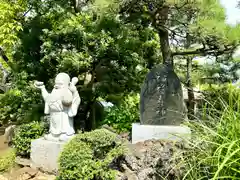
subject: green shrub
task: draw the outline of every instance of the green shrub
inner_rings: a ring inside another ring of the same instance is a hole
[[[137,94],[133,95],[130,95],[126,96],[120,104],[119,106],[115,106],[108,109],[107,110],[107,114],[103,122],[103,124],[106,124],[112,127],[118,132],[126,132],[131,131],[132,122],[133,123],[139,121],[139,116],[140,118],[139,111],[139,95]]]
[[[13,139],[13,143],[14,147],[16,150],[16,154],[20,156],[27,157],[31,156],[30,155],[31,145],[31,141],[34,139],[40,138],[43,134],[47,132],[46,125],[45,127],[44,123],[34,122],[32,122],[28,124],[23,124],[18,127],[15,132],[14,138]]]
[[[32,81],[28,81],[27,78],[28,77],[24,72],[17,75],[16,74],[15,81],[17,82],[12,83],[12,86],[10,90],[0,96],[0,124],[5,124],[11,122],[15,122],[19,124],[21,124],[33,121],[39,121],[39,120],[42,115],[43,109],[44,107],[42,102],[43,102],[41,95],[41,93],[34,86]]]
[[[14,150],[12,149],[10,149],[3,153],[1,153],[0,160],[0,172],[8,171],[15,163],[15,159],[16,155]]]
[[[183,157],[186,169],[185,176],[183,179],[210,179],[214,180],[221,179],[239,179],[240,175],[240,120],[240,100],[239,102],[240,94],[235,91],[239,91],[231,86],[226,88],[229,94],[227,102],[225,97],[219,97],[219,103],[217,109],[209,105],[211,108],[206,111],[206,117],[209,117],[205,120],[197,120],[186,123],[192,130],[192,139],[189,143],[189,148],[186,152],[184,157]]]
[[[116,175],[116,171],[110,168],[110,164],[124,153],[125,149],[123,143],[119,140],[117,140],[116,135],[104,129],[98,129],[91,132],[87,132],[85,133],[76,135],[65,147],[60,156],[59,161],[59,172],[58,179],[61,180],[96,180],[94,179],[101,180],[114,180]]]

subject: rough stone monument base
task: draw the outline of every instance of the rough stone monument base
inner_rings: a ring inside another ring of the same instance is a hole
[[[58,164],[58,160],[60,153],[63,149],[64,145],[68,142],[57,142],[46,140],[43,138],[38,138],[40,139],[33,140],[31,143],[31,167],[36,169],[40,169],[47,172],[52,173],[56,173],[57,171]]]
[[[134,144],[140,142],[147,141],[145,140],[158,139],[169,140],[180,141],[184,138],[189,138],[191,134],[191,129],[185,126],[181,126],[161,125],[142,125],[139,123],[133,123],[132,126],[132,143]]]

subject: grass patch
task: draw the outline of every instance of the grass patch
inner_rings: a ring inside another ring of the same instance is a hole
[[[185,171],[183,179],[188,179],[195,180],[202,179],[206,180],[231,179],[240,179],[240,94],[238,89],[233,89],[231,86],[228,90],[229,94],[229,98],[228,102],[220,96],[218,99],[218,109],[216,109],[216,106],[209,104],[203,110],[203,115],[201,120],[196,120],[185,123],[192,129],[192,138],[189,142],[189,148],[181,158],[185,168]]]
[[[0,172],[5,172],[9,170],[9,169],[15,165],[15,161],[16,155],[14,149],[9,149],[3,152],[1,152],[0,159]]]

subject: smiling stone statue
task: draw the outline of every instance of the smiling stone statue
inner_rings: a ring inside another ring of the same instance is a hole
[[[55,79],[55,83],[54,88],[51,93],[48,93],[43,83],[43,82],[36,81],[34,84],[37,88],[41,89],[42,96],[45,102],[45,107],[44,114],[50,114],[50,132],[43,137],[47,140],[54,141],[65,141],[72,137],[75,133],[73,125],[73,117],[76,116],[78,108],[80,104],[81,100],[79,94],[75,85],[77,84],[78,80],[75,76],[70,83],[70,78],[68,74],[64,73],[59,73]]]

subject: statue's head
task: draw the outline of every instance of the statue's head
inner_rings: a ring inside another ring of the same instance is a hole
[[[64,73],[60,73],[56,76],[55,80],[55,84],[54,88],[57,89],[68,88],[70,83],[70,78],[68,74]]]

